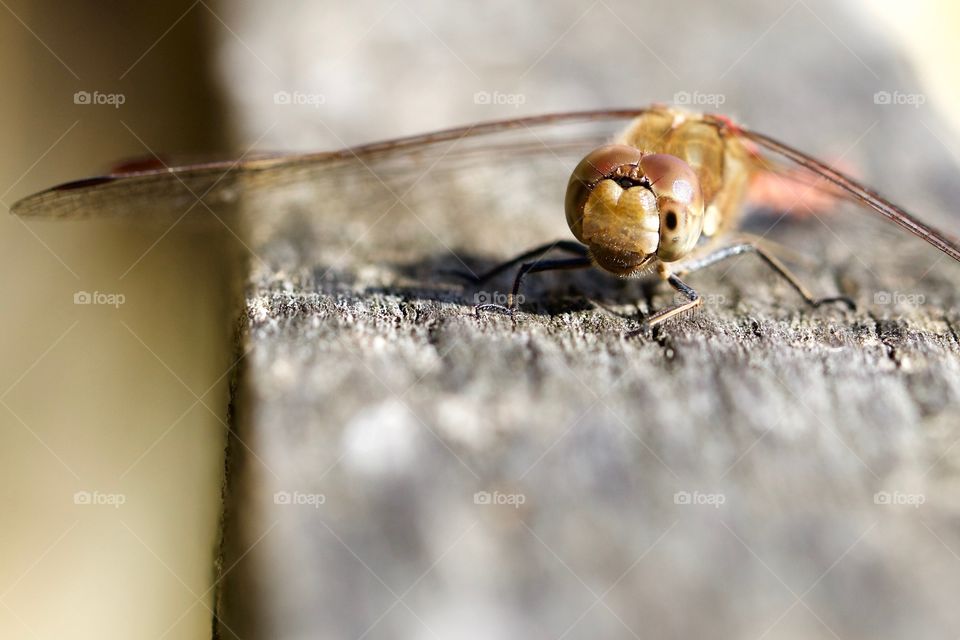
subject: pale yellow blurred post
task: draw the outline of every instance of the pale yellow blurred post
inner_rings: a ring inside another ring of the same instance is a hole
[[[231,348],[230,273],[222,246],[181,226],[126,226],[98,221],[56,222],[19,221],[5,210],[17,198],[62,180],[94,174],[119,157],[146,154],[149,149],[195,151],[220,147],[219,109],[205,77],[202,47],[209,17],[199,5],[174,25],[191,3],[123,3],[6,1],[0,8],[0,193],[5,206],[0,217],[0,434],[0,497],[0,638],[207,638],[210,634],[214,553],[216,545]],[[123,93],[122,107],[74,105],[73,94],[79,90]],[[74,305],[74,294],[100,292],[102,304]]]

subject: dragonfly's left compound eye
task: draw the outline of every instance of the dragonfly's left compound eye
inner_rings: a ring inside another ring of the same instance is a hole
[[[650,154],[643,157],[640,164],[645,176],[651,182],[651,188],[657,197],[657,206],[660,217],[660,239],[657,251],[658,258],[666,263],[682,259],[693,249],[700,237],[704,221],[704,202],[698,177],[688,164],[675,156],[664,154]]]
[[[696,243],[702,230],[704,206],[699,182],[691,167],[675,156],[664,154],[645,154],[635,148],[623,145],[606,145],[588,154],[575,169],[568,185],[565,206],[568,225],[577,239],[588,245],[599,266],[618,274],[630,274],[648,263],[654,256],[666,262],[677,260],[686,255]]]

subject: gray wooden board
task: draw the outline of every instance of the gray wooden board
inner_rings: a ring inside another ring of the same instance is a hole
[[[257,627],[268,637],[361,637],[469,637],[606,635],[756,637],[772,626],[781,637],[900,637],[912,629],[936,635],[958,627],[956,462],[960,461],[960,360],[955,266],[920,243],[865,220],[789,221],[777,226],[780,236],[819,260],[802,273],[817,292],[851,294],[862,310],[807,309],[792,291],[749,255],[688,278],[709,301],[704,310],[643,338],[626,339],[639,314],[673,301],[668,289],[591,273],[530,276],[526,311],[514,318],[473,315],[476,288],[463,288],[441,271],[466,264],[477,270],[491,258],[463,248],[449,254],[425,228],[444,225],[445,205],[414,190],[384,224],[372,208],[351,217],[364,244],[335,263],[317,259],[357,240],[324,235],[330,220],[301,218],[263,238],[249,285],[241,343],[246,355],[237,396],[237,439],[232,446],[232,533],[227,576],[225,623],[244,639]],[[487,221],[462,214],[460,229],[446,228],[451,247],[486,242],[508,212],[487,210]],[[548,239],[558,216],[536,218]],[[505,245],[531,240],[520,229]]]
[[[348,160],[309,175],[309,185],[249,199],[251,266],[237,344],[243,359],[235,391],[217,627],[222,637],[269,638],[507,637],[940,638],[960,635],[960,494],[957,490],[960,429],[959,267],[903,233],[844,208],[819,218],[753,217],[747,225],[813,258],[796,269],[816,293],[853,295],[860,310],[807,309],[792,291],[749,255],[688,278],[708,298],[704,310],[663,327],[651,337],[625,338],[639,315],[672,302],[667,288],[585,272],[531,276],[524,311],[514,318],[472,315],[478,292],[441,273],[445,268],[481,268],[543,241],[568,237],[560,207],[568,172],[592,136],[566,146],[538,133],[549,149],[476,167],[469,146],[426,150],[419,158]],[[856,144],[868,178],[931,221],[957,228],[947,206],[956,196],[956,170],[940,143],[884,121]],[[835,117],[783,123],[771,133],[816,152],[855,141],[872,123],[855,118],[876,87],[852,82],[831,92],[837,103]],[[822,64],[862,74],[859,62],[844,53],[811,49],[792,81],[823,88]],[[869,66],[885,74],[898,65],[879,49],[858,49]],[[728,100],[745,105],[761,86],[730,87]],[[790,51],[798,40],[786,37],[763,43],[773,51]],[[507,276],[482,291],[485,296],[509,288]]]

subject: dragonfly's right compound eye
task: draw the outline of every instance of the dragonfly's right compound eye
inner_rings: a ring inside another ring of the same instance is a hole
[[[589,247],[598,266],[620,275],[629,275],[640,270],[655,258],[668,262],[679,259],[693,247],[702,230],[703,204],[700,187],[696,175],[686,163],[674,156],[663,154],[645,154],[638,149],[624,145],[607,145],[594,150],[579,163],[568,183],[565,204],[567,222],[575,237]]]

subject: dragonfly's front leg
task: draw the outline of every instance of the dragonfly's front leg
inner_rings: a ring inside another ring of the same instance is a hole
[[[496,277],[515,266],[520,265],[506,306],[492,303],[479,304],[474,308],[478,311],[485,310],[495,310],[512,313],[522,280],[525,274],[551,270],[574,269],[591,266],[587,247],[575,241],[561,240],[542,245],[518,255],[494,267],[480,275],[459,271],[446,272],[462,278],[475,285],[482,284]],[[565,260],[540,260],[543,256],[553,250],[574,254],[578,257]]]
[[[669,268],[660,262],[658,269],[660,276],[678,292],[685,297],[685,301],[660,310],[652,314],[644,320],[640,329],[627,334],[627,338],[645,333],[659,324],[678,315],[699,307],[702,303],[702,298],[695,290],[684,282],[675,274],[670,272]]]
[[[552,250],[562,251],[584,257],[588,256],[588,251],[586,247],[578,242],[566,240],[559,240],[539,246],[516,256],[502,263],[479,275],[459,270],[452,270],[444,272],[464,279],[473,284],[481,284],[486,282],[515,266],[541,257]]]
[[[490,303],[477,305],[474,309],[478,312],[484,310],[495,310],[504,312],[512,315],[523,278],[528,274],[554,270],[568,270],[592,267],[592,261],[587,255],[577,257],[565,259],[541,260],[523,263],[517,273],[506,306]]]

